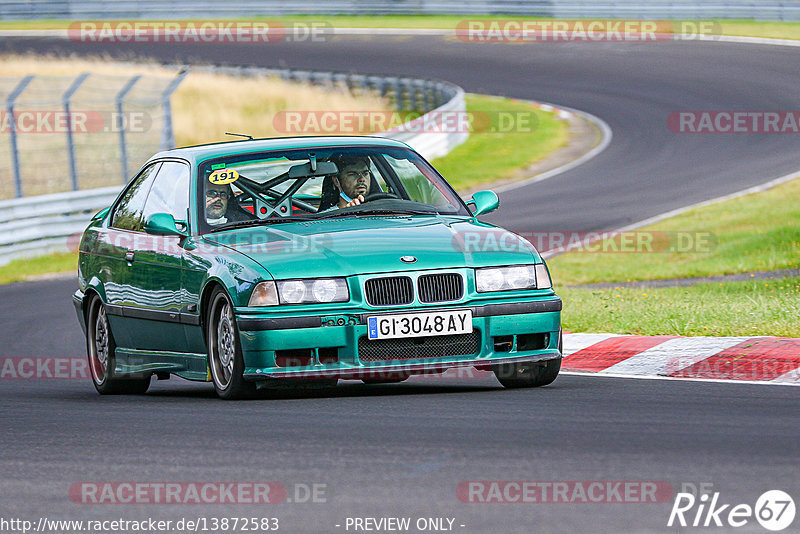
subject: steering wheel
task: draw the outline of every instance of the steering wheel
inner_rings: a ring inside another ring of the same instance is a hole
[[[364,197],[364,202],[386,199],[400,199],[399,196],[392,193],[380,191],[378,192],[371,193]]]

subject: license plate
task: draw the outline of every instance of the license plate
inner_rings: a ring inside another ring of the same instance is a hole
[[[472,317],[471,310],[457,310],[455,311],[444,311],[373,316],[367,317],[368,333],[368,339],[384,339],[410,337],[435,336],[468,333],[472,333]]]

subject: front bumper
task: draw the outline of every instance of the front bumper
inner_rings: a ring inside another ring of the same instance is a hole
[[[367,317],[413,310],[388,310],[337,314],[266,317],[250,313],[246,308],[237,309],[237,318],[245,365],[244,375],[247,380],[340,378],[347,379],[369,378],[427,373],[439,373],[455,367],[489,368],[498,364],[557,359],[561,357],[558,346],[560,327],[561,300],[555,296],[522,301],[486,304],[475,306],[451,306],[439,310],[471,309],[476,344],[469,354],[415,357],[411,355],[418,344],[441,342],[437,337],[404,339],[400,343],[409,343],[409,354],[378,361],[367,361],[359,354],[359,344],[367,343]],[[284,354],[303,355],[302,359],[288,365],[281,359]],[[413,311],[433,311],[437,309],[414,309]],[[530,339],[539,340],[532,345]]]

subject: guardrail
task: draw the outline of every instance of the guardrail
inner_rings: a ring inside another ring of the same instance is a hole
[[[68,250],[68,244],[78,245],[67,241],[83,232],[92,214],[111,204],[123,186],[113,186],[104,188],[19,198],[0,202],[0,266],[14,259]],[[374,91],[389,99],[399,109],[420,109],[428,113],[465,112],[464,90],[448,82],[389,76],[379,76],[281,69],[218,67],[194,67],[194,68],[241,76],[279,76],[284,79],[328,87],[346,87],[351,90]],[[400,133],[384,132],[379,135],[404,141],[429,159],[444,155],[467,138],[469,132],[404,132]]]
[[[174,145],[170,104],[170,97],[187,74],[180,70],[175,77],[139,75],[119,75],[84,72],[76,75],[31,75],[0,78],[0,116],[0,154],[10,155],[10,165],[0,167],[0,199],[48,194],[57,191],[86,189],[126,183],[132,167],[137,167],[154,152]]]
[[[92,214],[106,206],[110,205],[119,193],[121,186],[114,186],[105,188],[83,191],[75,191],[10,200],[0,202],[0,265],[4,265],[13,259],[67,251],[67,239],[71,236],[81,233],[87,225]]]
[[[300,3],[292,3],[281,0],[240,0],[234,3],[214,2],[207,0],[174,0],[168,4],[149,0],[5,0],[0,5],[0,20],[41,19],[163,19],[254,16],[271,17],[301,14],[345,14],[349,15],[372,14],[459,14],[470,15],[493,14],[527,15],[545,17],[676,18],[686,19],[707,18],[778,20],[800,20],[800,2],[793,0],[714,0],[699,2],[695,0],[648,1],[642,0],[607,0],[603,1],[573,0],[410,0],[399,2],[392,0],[312,0]]]

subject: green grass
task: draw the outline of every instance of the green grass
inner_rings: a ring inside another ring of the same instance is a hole
[[[27,280],[41,275],[60,272],[67,272],[77,269],[78,259],[77,253],[59,253],[27,259],[22,259],[14,260],[3,266],[0,266],[0,284],[5,284]]]
[[[365,16],[334,15],[328,16],[305,15],[279,17],[254,17],[246,19],[229,18],[225,20],[265,20],[276,21],[288,26],[293,22],[309,24],[314,23],[329,24],[334,27],[391,28],[407,28],[454,29],[462,20],[541,20],[541,17],[522,17],[511,15],[399,15]],[[727,35],[795,39],[800,39],[800,23],[793,22],[740,20],[721,20],[705,22],[716,22],[721,33]],[[68,27],[72,21],[54,20],[42,20],[38,21],[0,21],[0,29],[59,29]]]
[[[726,336],[765,335],[800,337],[800,278],[761,281],[706,283],[687,287],[592,289],[568,287],[572,284],[700,276],[800,267],[800,202],[800,180],[793,180],[767,191],[693,209],[648,228],[654,231],[684,232],[687,236],[710,231],[715,237],[716,245],[709,250],[683,253],[657,252],[627,253],[570,253],[554,257],[548,261],[558,294],[564,299],[563,322],[565,330],[577,332],[604,332],[651,335],[660,334]]]
[[[767,191],[697,208],[637,231],[646,233],[666,231],[690,237],[712,235],[711,246],[688,252],[570,253],[554,257],[548,263],[555,280],[568,285],[602,282],[618,282],[728,274],[794,268],[800,266],[800,180],[793,180]]]
[[[800,22],[775,22],[739,20],[720,20],[721,34],[733,36],[761,37],[783,39],[800,39]]]
[[[466,95],[467,112],[484,112],[483,117],[495,117],[495,113],[504,113],[506,117],[530,117],[532,113],[535,117],[535,126],[528,131],[521,132],[501,133],[488,131],[472,133],[466,142],[456,147],[446,156],[433,160],[432,163],[456,190],[465,190],[476,186],[511,177],[567,143],[568,139],[568,128],[566,122],[558,119],[553,113],[541,111],[527,102],[505,98],[476,95]]]
[[[673,288],[636,288],[594,289],[556,288],[564,303],[562,318],[564,330],[574,332],[606,332],[623,334],[705,336],[743,336],[766,335],[800,338],[800,278],[787,278],[782,280],[775,280],[717,283]]]

